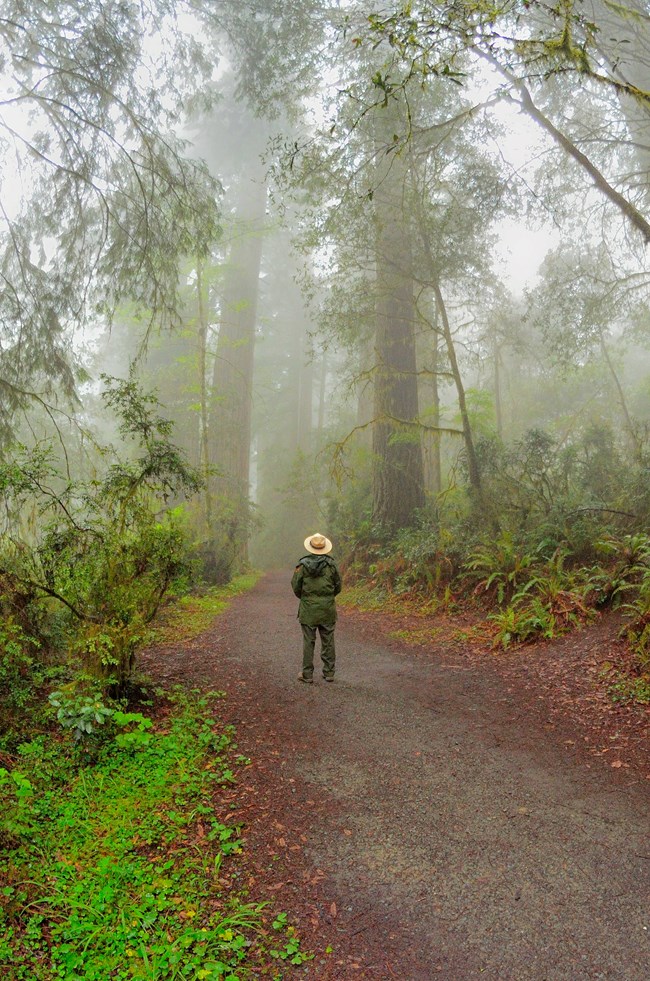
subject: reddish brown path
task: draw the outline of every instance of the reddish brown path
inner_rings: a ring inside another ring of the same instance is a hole
[[[271,876],[266,884],[308,929],[311,943],[329,940],[335,948],[299,970],[309,977],[464,981],[472,978],[554,981],[591,979],[650,980],[650,785],[602,767],[589,769],[527,713],[485,664],[475,666],[443,650],[433,659],[418,659],[392,641],[369,637],[353,615],[342,613],[337,630],[337,678],[335,684],[299,685],[300,633],[286,574],[265,576],[253,591],[236,599],[214,629],[186,646],[151,652],[147,667],[164,680],[184,680],[226,690],[225,717],[237,724],[239,749],[254,758],[249,783],[242,782],[242,820],[258,815],[249,832],[260,876]]]

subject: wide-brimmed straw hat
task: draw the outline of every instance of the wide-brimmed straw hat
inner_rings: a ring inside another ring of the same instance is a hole
[[[332,542],[327,538],[319,533],[315,533],[305,539],[304,546],[311,554],[328,554],[333,548]]]

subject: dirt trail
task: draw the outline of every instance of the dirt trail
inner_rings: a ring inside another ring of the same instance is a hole
[[[268,793],[268,810],[260,815],[266,828],[276,830],[258,870],[272,867],[266,856],[275,850],[276,889],[286,903],[298,903],[317,940],[335,935],[334,954],[304,968],[308,977],[462,981],[473,978],[563,981],[606,979],[645,981],[650,977],[650,785],[602,767],[588,769],[510,695],[488,665],[475,666],[447,651],[428,663],[396,645],[372,638],[351,614],[342,613],[337,630],[337,681],[326,685],[317,672],[314,686],[299,684],[300,632],[286,574],[264,578],[251,593],[238,597],[213,630],[180,650],[170,647],[150,653],[147,668],[166,680],[183,679],[228,691],[225,714],[238,725],[239,748],[256,760],[252,779]]]

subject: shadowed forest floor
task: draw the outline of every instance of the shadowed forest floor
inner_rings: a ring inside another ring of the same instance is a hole
[[[562,640],[497,656],[475,634],[441,618],[401,617],[342,609],[337,630],[337,679],[334,685],[298,683],[301,640],[294,599],[285,573],[266,575],[251,592],[237,597],[209,631],[192,641],[151,648],[143,657],[144,667],[155,679],[226,691],[222,719],[236,726],[239,751],[252,758],[230,795],[233,820],[242,823],[247,856],[240,884],[255,899],[287,912],[315,959],[285,975],[327,979],[516,979],[645,981],[650,974],[649,707],[611,706],[601,682],[602,665],[618,647],[616,621],[604,620]]]

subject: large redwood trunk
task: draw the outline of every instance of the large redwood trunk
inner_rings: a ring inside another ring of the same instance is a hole
[[[377,315],[375,347],[373,451],[373,515],[376,522],[391,529],[411,525],[419,508],[425,504],[423,463],[418,412],[417,374],[415,344],[415,314],[410,237],[407,220],[403,212],[404,165],[402,160],[391,158],[375,193],[377,238]]]
[[[249,501],[253,364],[263,232],[265,220],[267,191],[264,181],[246,181],[240,188],[236,218],[231,231],[231,246],[227,259],[219,322],[219,333],[213,377],[209,426],[210,460],[218,473],[213,479],[213,490],[225,540],[220,546],[233,549],[233,560],[245,560]]]
[[[231,493],[248,496],[249,477],[253,362],[263,228],[266,199],[266,188],[264,183],[248,184],[250,198],[242,203],[233,232],[233,241],[227,262],[212,390],[212,408],[210,426],[211,460],[222,473],[217,482],[218,489],[227,495]]]

